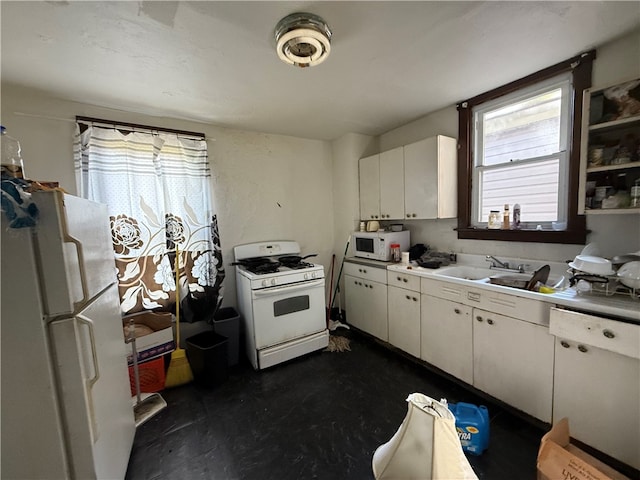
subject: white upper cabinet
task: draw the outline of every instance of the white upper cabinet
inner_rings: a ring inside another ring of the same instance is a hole
[[[360,214],[361,220],[383,220],[455,218],[457,214],[457,143],[456,139],[439,135],[374,155],[359,160]]]
[[[422,219],[453,218],[457,217],[457,141],[453,138],[438,135],[404,146],[404,175],[405,219]]]
[[[380,209],[381,219],[402,219],[405,213],[404,163],[404,155],[403,146],[380,153]]]
[[[360,218],[363,220],[376,220],[380,218],[380,160],[380,154],[359,159],[359,181],[360,189],[359,193],[360,207]]]

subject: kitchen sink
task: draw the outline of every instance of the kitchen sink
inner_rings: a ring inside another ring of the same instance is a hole
[[[495,273],[495,271],[488,268],[460,265],[459,265],[457,266],[453,266],[441,268],[433,271],[433,275],[439,275],[449,277],[471,280],[487,279]]]
[[[495,270],[489,278],[480,279],[484,282],[507,287],[519,289],[525,289],[528,282],[532,277],[533,273],[495,273]],[[564,289],[566,280],[565,277],[561,275],[550,275],[544,284],[555,289]]]
[[[535,272],[520,273],[516,272],[501,272],[494,269],[472,266],[458,265],[438,269],[433,271],[433,275],[470,280],[518,289],[524,289]],[[550,275],[545,285],[558,289],[563,289],[565,286],[566,278],[561,275]]]

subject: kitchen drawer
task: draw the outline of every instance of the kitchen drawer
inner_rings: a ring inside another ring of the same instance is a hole
[[[631,324],[584,313],[556,308],[551,308],[550,319],[550,333],[562,340],[568,340],[591,346],[596,347],[636,359],[640,359],[640,325]]]
[[[381,283],[386,285],[387,279],[387,273],[386,266],[379,268],[366,265],[348,262],[345,261],[344,266],[344,274],[364,279]]]
[[[465,287],[457,284],[423,277],[420,278],[421,289],[421,293],[444,299],[451,300],[461,303],[468,303],[464,300],[467,292]]]
[[[504,293],[484,290],[475,290],[480,296],[480,307],[489,311],[508,316],[521,320],[544,326],[549,326],[549,318],[550,304],[546,302]],[[470,288],[468,296],[472,291]]]
[[[529,322],[545,326],[549,325],[549,316],[550,304],[542,301],[521,297],[515,295],[502,293],[444,281],[422,277],[421,282],[421,293],[430,295],[440,298],[451,300],[468,305]]]
[[[387,270],[387,283],[389,286],[393,286],[414,291],[416,292],[420,292],[420,276],[408,274]]]

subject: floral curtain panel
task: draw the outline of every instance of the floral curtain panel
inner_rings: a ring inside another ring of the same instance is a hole
[[[122,313],[132,313],[144,310],[170,310],[175,302],[175,253],[179,253],[179,274],[182,292],[206,292],[220,295],[224,273],[217,220],[211,202],[211,176],[207,159],[206,140],[183,137],[169,133],[122,132],[116,129],[90,126],[81,132],[78,124],[74,147],[77,188],[80,196],[108,205],[121,301]]]

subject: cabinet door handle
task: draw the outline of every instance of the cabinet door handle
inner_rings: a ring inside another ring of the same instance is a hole
[[[418,301],[417,297],[413,297],[413,301]]]
[[[418,216],[414,213],[413,212],[412,217],[415,217]]]
[[[406,295],[406,299],[409,300],[412,298],[408,295]]]
[[[476,320],[480,322],[484,321],[482,320],[484,319],[480,316],[476,316]]]
[[[405,278],[402,279],[404,283],[407,283],[409,281]]]
[[[460,314],[461,313],[460,309],[456,308],[455,307],[454,311],[456,314]]]
[[[493,325],[494,323],[495,322],[491,319],[487,319],[487,323],[490,325]]]
[[[406,215],[407,218],[410,218],[411,216],[408,212]]]
[[[561,341],[560,343],[562,347],[566,348],[570,348],[570,347],[569,343],[565,341]]]
[[[615,338],[615,334],[611,331],[607,329],[606,328],[603,332],[603,335],[607,338],[611,338],[609,339]]]
[[[373,289],[373,285],[369,285],[369,288],[372,289]]]
[[[587,347],[586,347],[583,345],[578,345],[578,350],[583,353],[586,353],[588,351]]]
[[[400,281],[401,281],[401,277],[397,277],[397,280]]]

